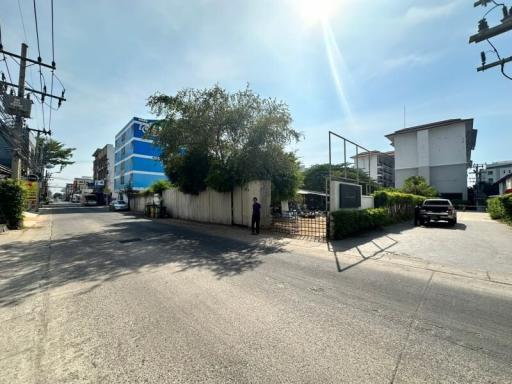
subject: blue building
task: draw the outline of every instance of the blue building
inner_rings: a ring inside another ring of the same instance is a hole
[[[144,138],[145,131],[154,120],[147,120],[134,117],[128,123],[115,137],[115,147],[114,188],[116,195],[123,192],[129,186],[136,191],[144,190],[148,187],[155,181],[167,178],[164,172],[163,165],[159,158],[161,150],[153,144],[153,140]]]

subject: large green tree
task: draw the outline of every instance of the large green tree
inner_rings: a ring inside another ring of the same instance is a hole
[[[426,179],[420,176],[411,176],[404,181],[404,185],[400,190],[405,193],[415,194],[416,195],[428,197],[435,197],[439,195],[436,189],[432,187],[427,183]]]
[[[311,166],[304,171],[304,177],[303,188],[307,190],[325,192],[326,188],[326,181],[329,177],[329,163],[317,164]],[[331,167],[331,177],[342,180],[345,179],[348,181],[357,181],[359,175],[359,182],[365,184],[369,182],[369,175],[360,169],[358,170],[348,166],[346,167],[342,164],[333,164]]]
[[[183,89],[174,96],[155,94],[148,99],[148,106],[159,119],[150,129],[148,134],[153,136],[156,142],[162,149],[161,157],[170,180],[186,193],[198,193],[208,186],[219,191],[229,191],[236,185],[241,185],[249,181],[259,179],[268,179],[272,181],[275,191],[275,198],[293,197],[300,183],[297,160],[294,154],[285,150],[286,145],[299,140],[301,135],[291,127],[292,121],[287,104],[273,99],[263,99],[248,87],[233,94],[216,85],[211,88],[198,90],[194,89]]]

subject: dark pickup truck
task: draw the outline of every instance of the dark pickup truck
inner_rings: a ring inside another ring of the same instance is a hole
[[[451,225],[455,225],[457,222],[457,213],[455,209],[450,200],[446,199],[426,199],[423,203],[419,209],[418,218],[420,225],[434,221],[447,221]]]

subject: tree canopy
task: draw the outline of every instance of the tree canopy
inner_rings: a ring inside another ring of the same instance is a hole
[[[329,177],[329,163],[317,164],[311,166],[304,171],[304,177],[303,188],[307,190],[325,192],[326,188],[326,181]],[[344,164],[333,164],[331,168],[333,177],[339,179],[345,179],[345,167],[346,169],[346,176],[347,180],[356,181],[359,173],[359,183],[368,183],[370,177],[362,170],[344,166]]]
[[[404,181],[404,184],[400,191],[421,196],[430,197],[435,197],[439,195],[436,189],[432,187],[427,183],[426,179],[420,176],[411,176]]]
[[[300,183],[300,175],[298,171],[298,162],[294,154],[285,150],[286,145],[299,140],[301,135],[291,127],[292,120],[287,104],[273,99],[263,99],[248,87],[232,94],[218,85],[206,89],[186,89],[178,91],[175,96],[156,94],[148,98],[148,107],[160,119],[150,127],[149,133],[162,150],[161,156],[167,176],[183,192],[196,194],[208,187],[223,192],[231,190],[235,185],[242,185],[251,180],[262,179],[271,180],[276,191],[275,197],[284,198],[293,196]]]
[[[68,165],[75,163],[69,159],[72,159],[74,148],[66,148],[63,143],[56,140],[52,139],[47,140],[40,138],[37,144],[39,146],[41,153],[41,164],[43,167],[54,166],[60,166],[61,169]]]

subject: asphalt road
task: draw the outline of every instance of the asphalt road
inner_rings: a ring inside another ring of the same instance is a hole
[[[305,251],[290,252],[278,245],[255,245],[225,237],[210,235],[175,225],[163,224],[95,208],[64,208],[50,210],[38,226],[17,235],[0,235],[0,383],[410,383],[512,383],[512,286],[404,266],[362,263],[339,273],[332,255],[313,255]]]

